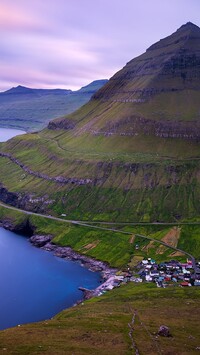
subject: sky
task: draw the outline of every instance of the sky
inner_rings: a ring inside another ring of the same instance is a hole
[[[0,0],[0,92],[16,86],[21,85],[36,88],[59,88],[76,90],[94,80],[109,78],[133,58],[141,54],[152,44],[176,31],[183,24],[190,21],[200,26],[200,0],[85,0]]]

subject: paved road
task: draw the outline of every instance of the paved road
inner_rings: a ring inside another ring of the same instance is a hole
[[[96,225],[100,224],[107,225],[111,225],[126,226],[139,225],[144,226],[155,225],[172,226],[189,225],[200,225],[200,222],[115,222],[97,221],[79,221],[83,223],[88,223],[92,225],[92,224]]]
[[[100,222],[89,222],[65,219],[48,215],[41,214],[28,211],[16,208],[17,207],[10,206],[0,202],[0,206],[9,209],[16,211],[21,212],[28,215],[33,215],[38,216],[49,219],[66,223],[68,223],[85,227],[87,227],[100,230],[107,231],[129,235],[133,235],[133,233],[132,232],[122,231],[118,229],[114,228],[103,227],[93,224],[95,223],[111,225],[146,225],[148,224],[142,223],[122,223]],[[135,236],[152,241],[165,246],[166,247],[182,253],[191,259],[193,266],[195,274],[196,276],[196,264],[194,256],[187,252],[178,248],[171,246],[164,242],[151,237],[139,234],[135,234]],[[173,225],[173,226],[182,224],[168,223],[149,223],[148,225],[156,225],[154,224],[163,225]],[[181,223],[184,224],[200,224],[200,223]]]

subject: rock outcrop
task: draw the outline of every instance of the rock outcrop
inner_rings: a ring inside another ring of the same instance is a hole
[[[159,327],[158,334],[159,336],[166,337],[170,337],[173,335],[171,335],[169,327],[165,326],[166,325],[162,325]]]
[[[98,272],[102,272],[102,276],[106,278],[106,279],[112,274],[116,271],[116,269],[108,267],[108,265],[102,261],[96,260],[92,258],[85,255],[80,254],[74,251],[71,247],[63,246],[59,246],[53,243],[52,240],[53,236],[51,235],[33,235],[30,239],[30,241],[34,246],[39,247],[47,251],[53,252],[55,256],[75,261],[79,261],[85,267],[91,270],[92,271]]]
[[[75,128],[75,122],[71,121],[67,119],[58,119],[56,120],[50,121],[48,125],[48,129],[53,130],[58,130],[62,129],[67,130],[71,130]]]
[[[31,175],[33,175],[39,178],[41,178],[45,180],[52,181],[61,184],[73,184],[82,185],[89,184],[93,181],[90,179],[84,179],[73,177],[75,178],[67,178],[62,176],[58,176],[52,177],[46,174],[40,172],[34,171],[28,167],[24,164],[14,157],[9,153],[0,152],[0,156],[5,157],[12,161],[14,163],[19,166],[26,172]]]

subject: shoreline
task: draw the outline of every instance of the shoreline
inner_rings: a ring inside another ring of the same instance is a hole
[[[83,293],[83,299],[77,301],[75,304],[76,305],[80,303],[84,300],[86,300],[96,296],[100,296],[105,290],[109,290],[113,288],[114,281],[115,279],[116,273],[119,269],[110,267],[107,263],[79,253],[75,251],[69,246],[60,246],[56,244],[52,243],[53,235],[34,235],[29,238],[29,242],[34,246],[49,252],[52,252],[54,256],[64,259],[69,260],[80,263],[84,267],[93,272],[99,272],[101,275],[102,283],[94,289],[90,290],[80,286],[79,288]]]
[[[15,137],[23,134],[27,134],[27,131],[26,131],[22,129],[11,127],[7,128],[9,127],[2,127],[1,125],[0,130],[0,143],[4,143],[11,139]],[[4,137],[4,134],[6,134],[6,137]]]
[[[0,226],[15,233],[19,233],[27,237],[30,243],[34,246],[47,251],[52,252],[56,256],[64,259],[73,261],[78,262],[84,267],[93,272],[100,272],[101,276],[102,283],[93,290],[89,290],[84,288],[80,285],[79,290],[83,291],[83,298],[75,303],[75,305],[80,303],[84,300],[97,296],[99,296],[106,291],[111,290],[114,286],[117,271],[119,271],[117,268],[111,267],[107,263],[79,253],[75,251],[69,246],[60,246],[51,242],[54,236],[50,235],[42,235],[34,234],[34,227],[30,226],[29,234],[27,234],[26,226],[23,223],[17,226],[10,220],[6,219],[0,220]]]

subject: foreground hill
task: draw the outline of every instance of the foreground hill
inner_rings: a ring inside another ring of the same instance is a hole
[[[46,129],[38,133],[17,137],[1,145],[0,172],[1,189],[0,196],[2,201],[30,210],[52,213],[57,215],[64,214],[73,219],[94,219],[114,221],[174,221],[186,218],[193,218],[200,215],[200,163],[199,158],[200,116],[200,105],[199,101],[200,87],[200,28],[188,22],[170,36],[153,45],[142,55],[132,60],[95,94],[89,102],[73,114],[52,121]]]
[[[103,85],[108,81],[106,80],[97,80],[84,87],[77,91],[56,89],[33,89],[21,86],[16,87],[4,92],[0,93],[0,126],[8,128],[16,128],[28,131],[38,130],[44,128],[48,124],[50,120],[72,112],[77,109],[90,100],[91,96]]]
[[[183,355],[196,354],[199,349],[199,340],[198,333],[200,303],[199,290],[193,287],[183,288],[178,287],[165,289],[158,289],[153,285],[137,285],[130,283],[105,295],[83,303],[76,307],[62,312],[53,319],[33,324],[8,329],[0,333],[0,352],[8,354],[102,354],[147,354],[151,355],[160,354],[166,355],[170,354]],[[172,337],[157,336],[158,330],[161,325],[169,326]]]

